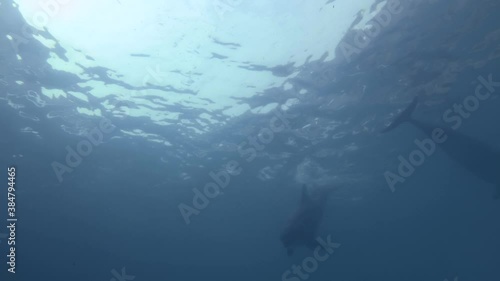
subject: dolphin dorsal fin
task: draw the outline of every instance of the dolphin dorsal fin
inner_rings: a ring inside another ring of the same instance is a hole
[[[307,185],[304,184],[302,187],[301,202],[304,203],[311,201],[311,199],[308,193],[307,189]]]

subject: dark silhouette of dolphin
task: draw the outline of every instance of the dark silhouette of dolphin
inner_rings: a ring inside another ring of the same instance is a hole
[[[455,130],[450,129],[433,125],[413,119],[411,116],[418,104],[418,97],[415,97],[412,102],[382,133],[391,131],[404,123],[409,123],[421,130],[432,139],[436,129],[442,130],[447,137],[446,141],[437,144],[451,159],[460,164],[473,174],[488,183],[495,185],[496,189],[495,199],[500,199],[500,152],[487,145],[487,144],[460,133]]]
[[[318,245],[316,241],[318,229],[322,219],[328,196],[333,190],[332,188],[325,188],[317,189],[316,197],[312,197],[309,193],[306,185],[303,185],[300,205],[298,209],[291,218],[281,234],[280,239],[283,245],[287,250],[287,255],[291,256],[296,247],[305,246],[311,250]]]

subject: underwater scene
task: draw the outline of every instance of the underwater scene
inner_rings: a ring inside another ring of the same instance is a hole
[[[0,193],[0,281],[255,281],[500,281],[500,124],[500,0],[153,0],[0,0],[0,154],[2,174]]]

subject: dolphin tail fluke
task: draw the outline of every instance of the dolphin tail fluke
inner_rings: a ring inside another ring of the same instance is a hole
[[[416,96],[413,100],[411,104],[386,128],[381,133],[385,133],[390,131],[396,128],[403,123],[408,122],[411,120],[411,116],[416,107],[418,103],[418,96]]]

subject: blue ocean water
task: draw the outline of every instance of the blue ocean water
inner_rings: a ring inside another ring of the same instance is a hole
[[[37,2],[0,0],[0,94],[1,158],[4,178],[0,198],[0,280],[111,280],[115,281],[168,280],[339,280],[351,281],[422,280],[500,280],[500,200],[494,198],[500,185],[500,134],[497,130],[500,83],[500,43],[499,1],[486,0],[302,1],[232,1],[226,0],[146,2],[133,1],[83,2],[55,0]],[[291,223],[299,240],[308,232],[314,233],[313,246],[298,245],[290,256],[279,238]],[[326,189],[330,190],[321,218],[302,211],[305,203],[318,204],[314,193]],[[410,119],[403,111],[417,96],[418,101]],[[381,131],[398,121],[405,121],[387,133]],[[303,184],[311,194],[302,195]]]

